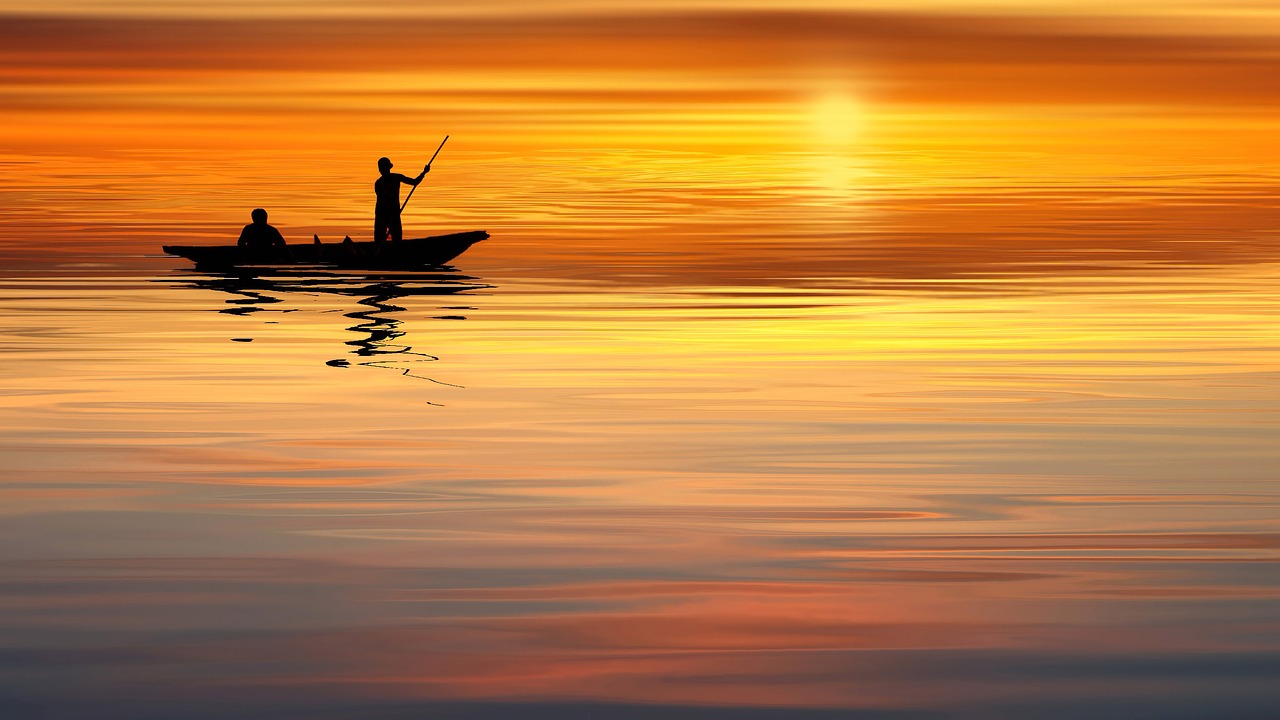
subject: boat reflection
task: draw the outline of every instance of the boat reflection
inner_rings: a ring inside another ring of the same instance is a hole
[[[290,296],[336,295],[353,298],[357,307],[342,315],[358,322],[345,328],[358,336],[345,342],[351,349],[348,353],[363,359],[353,362],[345,357],[329,360],[326,364],[333,367],[368,366],[400,371],[404,375],[442,384],[449,384],[415,373],[412,367],[404,367],[405,362],[435,362],[438,356],[415,350],[406,338],[403,322],[395,314],[407,312],[407,308],[391,302],[400,298],[422,296],[449,296],[493,287],[475,277],[447,271],[382,274],[375,275],[307,272],[294,275],[279,273],[268,277],[252,274],[210,274],[191,271],[161,280],[174,286],[216,291],[232,295],[217,312],[243,316],[265,311],[292,313],[302,310],[288,302]],[[455,313],[465,307],[447,307],[456,314],[436,315],[437,319],[464,320],[466,316]]]

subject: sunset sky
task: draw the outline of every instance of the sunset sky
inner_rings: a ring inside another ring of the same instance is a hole
[[[294,2],[166,3],[6,2],[0,56],[5,145],[9,151],[75,146],[104,150],[132,147],[315,148],[344,137],[343,147],[415,137],[423,124],[448,128],[477,147],[711,147],[719,150],[808,149],[868,136],[881,140],[919,133],[977,142],[1005,136],[1012,120],[1033,121],[1024,131],[1069,138],[1105,121],[1187,135],[1206,127],[1263,128],[1275,114],[1280,12],[1263,3],[963,2],[755,2],[539,3],[490,1],[465,4]],[[1118,141],[1095,137],[1105,147]]]
[[[212,237],[244,216],[246,202],[292,212],[278,221],[301,232],[364,232],[373,159],[387,153],[406,171],[424,160],[446,132],[454,137],[432,179],[435,218],[519,230],[598,217],[592,203],[614,190],[631,203],[652,190],[679,202],[763,189],[800,188],[842,202],[874,188],[947,194],[996,185],[1154,182],[1163,186],[1256,174],[1258,160],[1280,152],[1275,126],[1280,110],[1280,11],[1264,2],[834,2],[522,2],[491,0],[470,3],[340,2],[111,3],[7,1],[0,12],[0,158],[10,169],[0,180],[11,227],[37,228],[50,223],[100,229],[124,211],[136,245],[138,222],[159,229],[181,223]]]

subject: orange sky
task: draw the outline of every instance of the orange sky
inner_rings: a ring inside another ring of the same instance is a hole
[[[179,5],[142,0],[110,6],[76,0],[9,1],[0,11],[0,173],[11,231],[47,226],[102,228],[110,213],[128,211],[129,237],[138,237],[135,221],[170,229],[175,217],[200,227],[183,231],[220,237],[245,214],[245,202],[290,210],[277,221],[300,232],[363,232],[372,159],[389,153],[404,167],[428,156],[445,132],[453,135],[428,202],[452,224],[483,222],[512,232],[572,221],[608,225],[590,206],[611,188],[633,204],[646,192],[662,192],[666,203],[633,208],[635,214],[671,217],[670,205],[724,200],[725,193],[819,193],[822,203],[865,203],[867,191],[970,192],[976,187],[1044,182],[1185,184],[1187,177],[1269,173],[1265,163],[1278,152],[1280,13],[1264,3],[958,2],[629,2],[625,3],[480,1],[459,11],[453,4],[256,2]],[[627,155],[635,152],[701,152],[699,158]]]
[[[46,16],[11,13],[0,27],[0,88],[6,144],[23,148],[45,142],[110,144],[84,134],[87,127],[120,143],[159,144],[154,133],[179,135],[198,127],[204,137],[177,139],[201,146],[314,145],[319,137],[345,137],[358,131],[397,136],[395,126],[427,115],[439,125],[483,139],[483,147],[545,145],[781,147],[806,147],[806,128],[795,123],[833,92],[849,97],[880,134],[893,135],[892,113],[924,109],[1020,115],[1029,105],[1131,120],[1177,117],[1208,125],[1225,116],[1235,125],[1269,124],[1275,113],[1280,60],[1265,18],[1191,2],[1117,15],[1109,4],[1046,4],[1042,13],[1002,11],[998,2],[979,11],[959,3],[918,2],[901,11],[874,7],[878,4],[710,2],[679,11],[664,4],[626,5],[593,12],[588,4],[560,1],[510,15],[498,11],[510,3],[482,2],[468,15],[380,17],[398,3],[382,3],[360,17],[326,17],[339,3],[232,3],[214,17],[159,17],[160,3],[127,3],[115,17],[81,15],[88,3],[45,3]],[[951,127],[956,135],[982,136],[981,127]],[[297,17],[236,17],[279,10]],[[381,119],[372,129],[369,112]]]

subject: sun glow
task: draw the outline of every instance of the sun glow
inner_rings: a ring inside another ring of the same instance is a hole
[[[829,149],[845,147],[853,143],[860,133],[864,111],[861,104],[847,94],[840,92],[832,92],[821,97],[814,103],[811,113],[812,137],[819,144]]]
[[[864,126],[865,110],[862,104],[848,93],[841,91],[833,91],[817,97],[809,108],[810,144],[814,164],[813,173],[814,182],[823,191],[843,198],[864,174],[856,159]]]

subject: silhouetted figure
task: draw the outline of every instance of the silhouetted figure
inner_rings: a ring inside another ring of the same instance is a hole
[[[378,159],[378,165],[381,176],[374,184],[376,197],[374,242],[383,242],[389,233],[393,242],[401,242],[403,234],[400,215],[401,208],[399,195],[400,185],[405,184],[416,187],[430,170],[429,166],[424,167],[422,172],[415,178],[410,178],[402,174],[391,172],[392,163],[386,156]]]
[[[261,208],[256,208],[251,213],[252,223],[243,227],[238,242],[238,246],[262,255],[278,253],[287,253],[286,243],[280,232],[275,228],[267,223],[268,215],[267,211]]]

